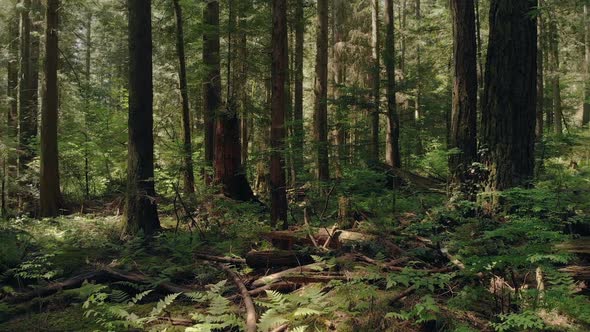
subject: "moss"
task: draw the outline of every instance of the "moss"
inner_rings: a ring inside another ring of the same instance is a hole
[[[52,331],[59,332],[74,331],[79,332],[101,330],[100,326],[91,320],[84,318],[84,311],[80,305],[73,305],[60,310],[37,313],[30,313],[19,316],[7,322],[0,324],[0,331],[21,331],[25,332],[42,331]]]

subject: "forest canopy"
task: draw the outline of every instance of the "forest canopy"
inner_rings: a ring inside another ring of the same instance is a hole
[[[590,323],[590,1],[584,0],[78,0],[0,0],[0,213],[0,331],[262,331],[589,331]]]

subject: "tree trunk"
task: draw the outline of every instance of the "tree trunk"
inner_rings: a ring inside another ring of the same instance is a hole
[[[395,49],[394,26],[394,17],[393,0],[385,0],[385,9],[386,39],[384,59],[387,73],[387,99],[388,103],[387,120],[386,156],[386,163],[395,168],[401,167],[401,160],[399,146],[400,125],[396,102],[395,69]]]
[[[127,0],[129,27],[129,111],[128,126],[129,130],[127,184],[125,215],[126,222],[124,229],[126,233],[135,234],[141,231],[148,236],[154,233],[160,228],[156,202],[154,166],[153,105],[151,11],[151,0]]]
[[[294,90],[293,126],[293,161],[295,172],[295,177],[294,182],[297,181],[297,177],[302,174],[304,166],[304,131],[303,108],[303,77],[304,47],[305,27],[306,23],[304,13],[304,0],[296,0],[295,9],[295,54]]]
[[[423,147],[421,137],[421,124],[420,122],[422,118],[422,85],[421,78],[422,80],[421,59],[421,42],[420,38],[421,32],[421,22],[422,18],[421,11],[421,0],[416,0],[415,6],[416,6],[415,10],[416,18],[418,29],[418,33],[416,45],[416,89],[415,112],[415,117],[414,115],[416,130],[416,155],[423,155]]]
[[[195,183],[193,166],[192,151],[191,126],[191,122],[188,91],[184,42],[183,15],[181,6],[179,0],[173,0],[174,9],[176,18],[176,48],[179,65],[179,84],[182,106],[183,149],[183,175],[184,189],[185,193],[190,194],[194,193],[195,187]]]
[[[482,119],[483,145],[487,150],[484,162],[490,172],[486,185],[488,191],[494,192],[521,185],[529,185],[534,172],[534,143],[536,103],[537,36],[536,19],[529,15],[536,5],[536,1],[493,0],[491,4],[490,19],[490,34],[486,67],[485,88]]]
[[[474,2],[462,0],[451,0],[451,9],[453,14],[454,52],[454,77],[453,104],[449,145],[449,149],[457,149],[458,151],[452,153],[449,158],[449,166],[453,190],[458,189],[466,193],[467,188],[461,186],[468,181],[468,169],[477,158],[477,132],[476,128],[477,116],[477,96],[478,90],[476,34]]]
[[[287,76],[288,66],[287,11],[287,0],[274,0],[272,6],[273,27],[272,34],[272,65],[271,136],[270,140],[271,154],[270,169],[271,207],[271,222],[273,227],[282,221],[282,226],[285,230],[288,225],[287,215],[288,209],[286,193],[286,183],[284,151],[286,133],[285,128],[285,116],[287,104],[285,86]]]
[[[317,146],[317,177],[319,181],[328,181],[330,177],[328,149],[328,140],[327,135],[328,131],[327,106],[328,80],[328,34],[329,30],[328,17],[328,0],[318,0],[317,13],[317,38],[316,43],[317,51],[316,58],[315,79],[314,130],[315,138]]]
[[[549,27],[550,33],[549,40],[550,48],[551,70],[552,100],[553,98],[554,126],[555,134],[559,136],[563,134],[563,114],[561,98],[560,79],[560,70],[559,47],[559,36],[556,18],[553,17],[549,19]]]
[[[379,7],[379,0],[371,0],[372,16],[372,32],[371,36],[372,62],[371,78],[373,101],[373,109],[370,114],[371,130],[371,138],[369,148],[369,159],[371,163],[377,163],[379,160],[379,124],[380,102],[380,56]]]
[[[34,92],[31,88],[32,76],[31,45],[31,21],[30,16],[31,4],[31,0],[23,0],[24,7],[21,12],[20,41],[20,62],[19,85],[19,127],[18,137],[19,141],[18,168],[20,176],[25,168],[26,164],[33,159],[34,149],[31,145],[36,134],[37,125],[33,107]]]
[[[46,38],[45,81],[43,100],[43,109],[41,123],[41,147],[40,170],[40,217],[52,217],[57,216],[62,205],[60,189],[58,155],[58,143],[57,139],[58,131],[58,86],[57,82],[58,64],[58,36],[59,14],[59,0],[48,0],[46,16],[47,23],[46,28]]]
[[[346,107],[340,102],[342,86],[345,84],[345,75],[346,65],[344,55],[344,47],[346,31],[344,29],[346,25],[346,15],[345,0],[335,0],[333,6],[333,43],[332,47],[333,51],[333,92],[335,101],[334,110],[334,116],[336,124],[335,135],[335,160],[336,178],[342,178],[343,174],[342,165],[347,163],[346,142],[346,134],[347,112]]]
[[[209,168],[213,167],[215,148],[215,122],[216,114],[219,110],[221,105],[221,84],[220,61],[220,46],[219,5],[219,1],[207,1],[203,16],[203,23],[207,26],[203,36],[203,64],[205,65],[206,71],[203,83],[204,125],[205,165]],[[211,182],[210,169],[206,169],[204,174],[206,184]]]
[[[43,32],[44,13],[42,13],[43,8],[40,0],[32,0],[31,7],[31,34],[30,38],[31,44],[30,54],[31,58],[30,68],[31,72],[31,79],[30,83],[31,99],[30,109],[33,123],[31,125],[33,129],[34,125],[34,133],[37,137],[38,127],[39,99],[39,73],[40,67],[39,63],[40,55],[40,37]]]
[[[543,42],[544,28],[543,23],[543,19],[539,15],[537,25],[537,72],[537,98],[536,121],[535,135],[538,142],[542,142],[544,127],[544,63],[543,59],[544,57]],[[540,10],[542,4],[542,0],[538,0],[538,6]]]
[[[238,69],[236,75],[234,75],[238,81],[236,89],[237,97],[239,100],[240,121],[241,144],[242,166],[245,171],[248,159],[249,139],[249,97],[247,84],[248,82],[248,44],[248,24],[246,18],[251,9],[252,4],[250,0],[240,1],[240,10],[241,14],[238,21],[238,37],[236,54],[239,61]]]
[[[86,37],[85,41],[86,47],[85,70],[85,83],[86,85],[84,91],[85,106],[84,117],[84,137],[85,139],[84,152],[85,198],[90,199],[90,154],[89,115],[91,108],[90,102],[91,94],[91,62],[92,40],[92,12],[89,10],[87,14],[86,23]]]
[[[585,47],[584,68],[584,91],[583,114],[582,125],[587,126],[590,122],[590,28],[589,5],[585,3],[584,6],[584,43]]]
[[[229,23],[230,21],[228,44],[228,63],[227,61],[228,86],[227,105],[223,110],[219,111],[216,119],[215,148],[215,181],[222,185],[222,191],[224,195],[233,199],[243,201],[253,200],[254,196],[241,163],[240,122],[238,117],[237,106],[236,92],[241,90],[243,86],[237,86],[241,81],[237,78],[232,78],[232,43],[232,33],[235,20],[235,13],[232,7],[232,0],[229,0]]]

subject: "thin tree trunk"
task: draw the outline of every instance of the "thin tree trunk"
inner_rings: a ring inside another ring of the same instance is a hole
[[[559,34],[556,20],[553,16],[549,21],[550,37],[550,55],[552,66],[552,77],[551,77],[554,120],[554,129],[556,135],[562,135],[563,131],[563,119],[560,84],[560,70],[559,47]]]
[[[203,23],[207,26],[203,36],[203,62],[206,68],[206,72],[203,83],[204,127],[205,163],[208,168],[213,167],[215,149],[214,145],[215,139],[215,119],[221,105],[221,84],[220,61],[220,46],[219,7],[219,2],[215,0],[211,1],[207,1],[203,16]],[[211,180],[209,173],[210,170],[206,169],[204,174],[205,182],[210,184]]]
[[[221,184],[223,194],[233,199],[243,201],[253,200],[254,196],[251,188],[241,164],[240,125],[237,110],[237,106],[236,91],[242,90],[242,86],[235,86],[241,80],[237,79],[232,79],[232,48],[233,44],[232,35],[236,17],[231,0],[229,0],[229,21],[230,23],[228,37],[228,58],[227,65],[228,83],[227,104],[225,109],[219,111],[216,119],[215,148],[215,181]]]
[[[288,68],[287,4],[287,0],[274,0],[272,6],[273,27],[272,36],[272,96],[271,107],[272,111],[271,120],[271,136],[270,140],[271,152],[270,170],[271,204],[271,222],[274,227],[280,222],[285,230],[288,225],[287,215],[288,209],[288,204],[286,194],[286,184],[284,150],[286,133],[285,130],[285,109],[287,105],[285,86]]]
[[[530,11],[536,7],[536,0],[521,1],[503,0],[492,0],[490,15],[490,34],[486,66],[484,104],[482,118],[483,146],[487,151],[484,162],[490,172],[486,185],[486,191],[494,192],[521,185],[529,185],[534,173],[534,153],[536,106],[537,35],[536,18],[529,16]]]
[[[423,155],[423,147],[421,137],[421,126],[420,122],[422,119],[422,85],[421,52],[421,22],[422,18],[421,9],[421,0],[416,0],[415,7],[416,5],[415,11],[418,28],[418,35],[416,47],[416,89],[415,112],[415,116],[414,116],[416,128],[416,155]]]
[[[181,6],[179,0],[173,0],[174,9],[176,18],[176,48],[179,65],[179,84],[182,106],[183,149],[183,175],[184,189],[185,193],[190,194],[194,193],[195,189],[195,183],[193,166],[192,151],[191,126],[191,122],[187,80],[185,51],[184,40],[183,15]]]
[[[538,16],[537,29],[537,90],[537,98],[536,121],[535,135],[538,142],[542,142],[544,127],[544,58],[543,41],[542,43],[544,33],[543,28],[543,19]],[[542,1],[538,0],[538,6],[541,10]]]
[[[303,110],[303,72],[304,50],[305,19],[304,12],[304,0],[296,0],[295,9],[295,53],[294,92],[293,125],[293,161],[295,172],[295,179],[292,181],[297,181],[297,177],[301,175],[303,171],[304,163],[303,152],[304,154],[304,133]]]
[[[151,0],[127,0],[129,27],[129,109],[128,126],[129,130],[127,184],[124,231],[129,234],[135,234],[141,231],[148,236],[160,229],[156,200],[154,172],[153,102],[152,49],[151,6]]]
[[[371,81],[372,86],[373,108],[370,114],[371,127],[371,136],[369,156],[370,162],[376,164],[379,160],[379,144],[380,146],[379,137],[380,95],[380,37],[379,28],[380,24],[379,19],[379,0],[371,0],[372,16],[372,29],[371,40],[372,58]]]
[[[41,147],[40,170],[40,216],[45,217],[52,217],[57,216],[62,205],[59,176],[59,172],[58,143],[57,139],[58,131],[58,86],[57,82],[58,64],[58,37],[59,15],[59,0],[48,0],[47,4],[46,21],[47,19],[46,33],[45,85],[43,99],[43,109],[41,123]]]
[[[386,155],[386,162],[391,166],[395,168],[401,167],[401,160],[399,146],[399,140],[400,128],[399,117],[396,106],[395,64],[395,47],[394,24],[394,15],[393,0],[385,0],[385,11],[386,37],[384,61],[387,73],[387,99],[388,103],[387,120]]]
[[[481,114],[482,105],[483,101],[484,81],[485,70],[484,70],[483,47],[483,42],[481,36],[481,25],[480,2],[482,0],[475,0],[475,7],[476,29],[476,36],[478,70],[478,110]]]
[[[345,73],[346,67],[344,55],[343,45],[346,32],[344,28],[346,24],[346,12],[344,7],[346,0],[335,0],[333,6],[333,47],[333,71],[334,81],[333,92],[336,102],[334,106],[336,123],[335,135],[336,155],[335,161],[336,177],[343,178],[343,171],[342,166],[347,163],[346,140],[346,111],[340,101],[342,86],[345,82]]]
[[[316,43],[317,51],[316,55],[315,82],[315,110],[314,114],[315,136],[317,147],[317,177],[319,181],[328,181],[330,177],[328,149],[327,99],[328,89],[328,34],[329,30],[328,17],[329,12],[328,5],[328,0],[318,0],[317,13],[317,39]]]
[[[585,3],[583,8],[584,12],[584,46],[585,51],[584,62],[584,91],[583,114],[582,125],[587,126],[590,122],[590,22],[589,5]]]
[[[468,169],[477,157],[477,132],[476,128],[477,116],[477,93],[478,91],[476,31],[474,1],[456,0],[451,0],[451,9],[453,14],[454,50],[454,77],[453,104],[449,145],[449,149],[458,149],[449,158],[449,167],[451,174],[452,189],[470,194],[469,189],[464,186],[468,181]]]
[[[248,56],[249,56],[247,47],[248,39],[248,32],[247,34],[248,25],[245,19],[251,9],[251,4],[250,0],[244,0],[240,2],[242,11],[238,23],[238,34],[237,50],[236,50],[239,61],[238,77],[240,86],[237,90],[240,105],[241,137],[241,141],[242,147],[241,151],[242,157],[241,163],[243,168],[246,169],[248,160],[249,138],[249,106],[248,108],[249,97],[247,84],[248,82]]]
[[[27,163],[33,158],[34,150],[31,145],[36,134],[37,125],[32,107],[33,105],[34,92],[31,88],[32,77],[31,48],[31,21],[30,16],[31,0],[23,0],[24,7],[21,12],[20,35],[20,52],[19,93],[19,113],[19,131],[18,135],[19,141],[18,168],[20,176],[24,170]]]
[[[407,15],[407,0],[401,0],[400,25],[402,31],[400,41],[401,39],[401,48],[400,53],[401,51],[400,62],[400,70],[402,73],[402,77],[406,76],[405,75],[406,69],[406,37]]]
[[[84,136],[85,140],[84,151],[84,163],[85,185],[85,198],[89,200],[90,194],[90,170],[89,161],[90,157],[89,144],[90,144],[89,127],[90,100],[91,76],[91,61],[92,39],[92,14],[89,10],[86,20],[86,41],[85,76],[85,84],[86,84],[84,97],[85,101],[84,124]]]

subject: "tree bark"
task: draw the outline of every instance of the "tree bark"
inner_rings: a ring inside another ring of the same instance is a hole
[[[127,185],[124,232],[134,235],[140,231],[149,236],[159,230],[160,226],[157,209],[155,187],[154,166],[153,105],[152,57],[151,0],[127,0],[129,27],[129,113],[128,126],[129,127]]]
[[[454,75],[453,106],[451,120],[451,130],[449,144],[449,148],[458,150],[449,156],[449,166],[452,186],[463,191],[467,191],[461,186],[468,181],[468,169],[477,158],[477,131],[476,127],[477,117],[477,98],[478,88],[475,13],[473,0],[451,0],[451,9],[453,14],[454,52]]]
[[[537,39],[536,18],[530,16],[530,11],[536,7],[536,1],[532,0],[524,1],[492,0],[490,12],[490,34],[486,67],[485,88],[482,119],[483,145],[487,150],[484,162],[490,172],[486,185],[486,191],[494,192],[521,185],[529,185],[534,172],[534,152],[536,99]]]
[[[315,78],[314,127],[315,140],[317,145],[317,177],[319,181],[328,181],[330,178],[329,161],[328,150],[329,152],[327,133],[328,135],[327,99],[328,89],[328,36],[329,28],[328,17],[329,13],[328,4],[328,0],[318,0],[317,11],[317,35],[316,46],[317,50],[316,57]]]
[[[217,113],[216,122],[215,145],[215,181],[222,185],[222,191],[224,195],[233,199],[243,201],[248,201],[254,198],[253,192],[247,179],[245,171],[242,167],[241,160],[240,125],[237,109],[236,91],[240,91],[243,87],[239,86],[240,81],[237,77],[232,77],[232,33],[235,20],[235,13],[232,7],[232,0],[229,0],[230,27],[229,27],[227,72],[228,76],[228,88],[227,103],[225,108]]]
[[[584,12],[584,51],[585,49],[584,58],[584,91],[583,114],[582,125],[587,126],[590,122],[590,24],[589,9],[589,5],[585,3],[583,8]]]
[[[43,101],[43,109],[41,122],[41,147],[40,170],[40,217],[52,217],[57,216],[62,205],[59,176],[58,139],[58,86],[57,82],[58,64],[58,37],[59,15],[59,0],[48,0],[46,12],[47,21],[46,30],[46,55],[44,71],[45,71],[45,83]]]
[[[544,56],[543,41],[542,43],[544,32],[543,20],[540,16],[536,19],[538,20],[537,25],[537,72],[537,99],[536,120],[535,135],[538,142],[542,141],[544,129],[544,65],[545,65],[543,60]],[[542,0],[538,0],[538,8],[541,9],[542,7]]]
[[[421,42],[420,38],[421,32],[421,22],[422,18],[421,7],[421,0],[416,0],[415,5],[415,15],[418,28],[418,36],[416,44],[416,89],[415,112],[414,121],[415,119],[416,137],[416,155],[423,155],[423,146],[421,138],[421,124],[420,122],[422,118],[422,69],[421,70],[422,65]]]
[[[85,42],[86,46],[85,71],[85,83],[86,85],[84,91],[85,106],[84,117],[84,137],[85,139],[84,152],[85,198],[88,199],[90,198],[90,146],[89,123],[89,115],[91,108],[90,102],[91,92],[91,62],[92,40],[92,12],[88,10],[86,21],[86,37]]]
[[[270,173],[271,203],[271,222],[273,227],[282,222],[282,226],[285,230],[288,225],[287,214],[288,210],[288,206],[286,194],[286,182],[284,152],[286,132],[285,127],[285,118],[287,103],[287,93],[285,89],[288,67],[287,10],[287,0],[274,0],[272,6],[273,27],[272,34],[272,68],[271,127],[270,144],[271,150]]]
[[[303,107],[303,82],[304,48],[305,28],[306,22],[304,14],[304,0],[296,0],[295,6],[295,54],[294,65],[295,69],[294,74],[294,97],[293,120],[293,161],[295,172],[295,179],[292,179],[295,183],[303,171],[304,165],[304,130]]]
[[[372,26],[371,43],[372,57],[371,80],[372,87],[373,107],[370,117],[371,127],[370,125],[371,138],[369,148],[369,161],[374,164],[378,162],[380,153],[379,144],[379,124],[380,102],[380,56],[379,9],[379,0],[371,0],[372,18]]]
[[[213,163],[215,158],[215,124],[216,114],[219,110],[221,105],[221,88],[220,53],[219,0],[208,0],[203,15],[203,22],[206,26],[206,30],[203,34],[203,64],[205,65],[206,71],[203,83],[204,125],[205,165],[209,168],[213,167]],[[205,183],[211,183],[210,169],[206,169],[204,173]]]
[[[550,35],[549,37],[551,70],[551,78],[554,119],[554,130],[556,135],[560,136],[563,132],[563,114],[561,98],[560,79],[560,69],[559,46],[559,36],[556,18],[552,17],[549,20],[549,31]]]
[[[387,100],[388,104],[387,119],[386,155],[386,161],[389,166],[396,168],[401,167],[401,161],[399,145],[400,125],[396,102],[395,64],[395,48],[394,25],[394,17],[393,0],[385,0],[385,7],[386,38],[384,60],[387,73]]]
[[[184,42],[183,13],[179,0],[173,0],[174,9],[176,18],[176,48],[179,65],[179,84],[182,106],[183,149],[183,175],[184,189],[185,193],[190,194],[194,193],[195,187],[192,153],[191,123],[186,66],[186,62]]]
[[[18,139],[19,141],[18,168],[20,176],[25,169],[26,164],[32,160],[34,153],[34,149],[31,145],[36,134],[37,125],[33,105],[34,92],[31,87],[32,78],[31,45],[31,21],[30,16],[31,4],[31,0],[23,0],[24,7],[21,13],[20,36],[20,55],[19,90],[19,113],[18,111],[19,125]]]

